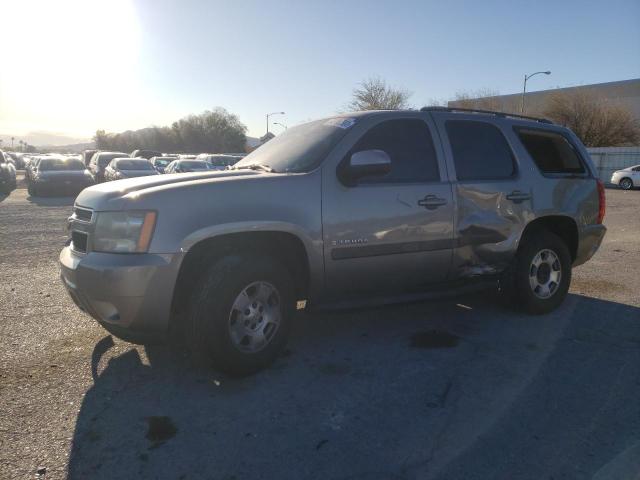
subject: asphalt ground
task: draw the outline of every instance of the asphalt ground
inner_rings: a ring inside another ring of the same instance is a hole
[[[135,346],[111,337],[70,301],[59,280],[57,257],[65,239],[64,223],[71,210],[73,198],[30,198],[22,187],[0,201],[0,478],[157,479],[584,479],[639,478],[640,458],[640,191],[607,190],[607,237],[593,260],[575,269],[570,295],[560,309],[547,316],[529,316],[509,310],[491,292],[414,304],[345,312],[298,314],[287,352],[269,369],[248,378],[232,379],[194,365],[180,348]]]

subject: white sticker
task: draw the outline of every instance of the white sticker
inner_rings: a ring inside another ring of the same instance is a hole
[[[355,124],[356,120],[355,118],[344,118],[339,117],[333,118],[328,120],[324,125],[330,126],[334,126],[343,129],[347,129],[351,127]]]

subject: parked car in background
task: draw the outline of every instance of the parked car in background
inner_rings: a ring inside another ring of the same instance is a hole
[[[432,107],[417,111],[369,111],[339,116],[289,128],[227,171],[133,180],[125,184],[86,189],[78,198],[75,205],[91,212],[92,223],[70,217],[71,242],[60,254],[63,283],[76,303],[116,336],[137,341],[184,331],[193,350],[208,354],[218,368],[244,375],[264,367],[282,354],[297,305],[356,305],[417,299],[417,292],[432,294],[478,283],[499,288],[515,307],[532,314],[548,313],[565,301],[574,267],[586,262],[596,253],[604,237],[605,195],[586,148],[572,131],[552,122],[505,114]]]
[[[33,172],[30,180],[28,183],[28,192],[30,196],[38,196],[46,194],[75,195],[87,187],[94,184],[93,177],[82,161],[77,158],[70,158],[58,156],[51,156],[42,158]]]
[[[23,153],[15,152],[5,152],[5,156],[10,156],[9,160],[13,163],[16,169],[23,169],[24,167]]]
[[[209,166],[206,162],[199,160],[193,160],[179,159],[171,162],[165,169],[164,173],[168,174],[173,173],[184,173],[210,170]]]
[[[89,164],[89,169],[96,183],[100,183],[105,181],[104,172],[111,161],[116,158],[129,158],[128,154],[121,152],[109,152],[99,151],[93,155]]]
[[[94,154],[98,152],[98,150],[94,149],[83,150],[82,157],[83,163],[87,166],[89,166],[90,161]]]
[[[207,162],[212,170],[224,170],[238,162],[242,157],[225,154],[201,154],[197,156],[197,159]]]
[[[114,158],[106,168],[104,173],[105,181],[110,181],[129,178],[153,175],[157,175],[158,171],[154,167],[150,161],[143,158]]]
[[[168,156],[153,156],[150,160],[155,169],[160,173],[165,173],[165,169],[172,161],[176,159],[176,157]]]
[[[148,160],[154,157],[162,156],[162,152],[144,149],[137,149],[132,152],[130,156],[133,158],[135,158],[139,157],[144,158]]]
[[[625,190],[630,190],[636,187],[640,187],[640,165],[636,165],[620,170],[616,171],[612,174],[611,183],[619,186]]]
[[[28,183],[31,179],[33,173],[41,159],[51,155],[40,155],[31,157],[29,162],[25,166],[25,171],[24,173],[25,177],[25,181]]]
[[[14,164],[8,161],[8,160],[4,153],[5,152],[0,151],[0,193],[8,194],[15,189],[17,185],[16,174],[16,170]]]
[[[195,160],[197,157],[197,155],[193,154],[177,154],[177,156],[176,158],[181,159],[190,160],[188,159]]]

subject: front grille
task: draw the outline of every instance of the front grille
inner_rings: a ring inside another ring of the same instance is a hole
[[[92,218],[92,210],[84,208],[79,207],[75,207],[74,210],[74,214],[76,219],[80,221],[87,222],[91,222]]]
[[[87,242],[88,236],[86,233],[77,231],[72,231],[71,240],[72,240],[71,245],[72,249],[79,252],[86,253],[87,249]]]

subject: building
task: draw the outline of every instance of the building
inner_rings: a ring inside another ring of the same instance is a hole
[[[534,115],[542,115],[548,100],[555,94],[589,92],[602,99],[625,106],[632,114],[636,120],[640,123],[640,78],[634,79],[596,84],[547,90],[527,92],[525,96],[525,114]],[[448,102],[448,107],[470,108],[478,108],[516,113],[520,113],[522,93],[453,101]]]

